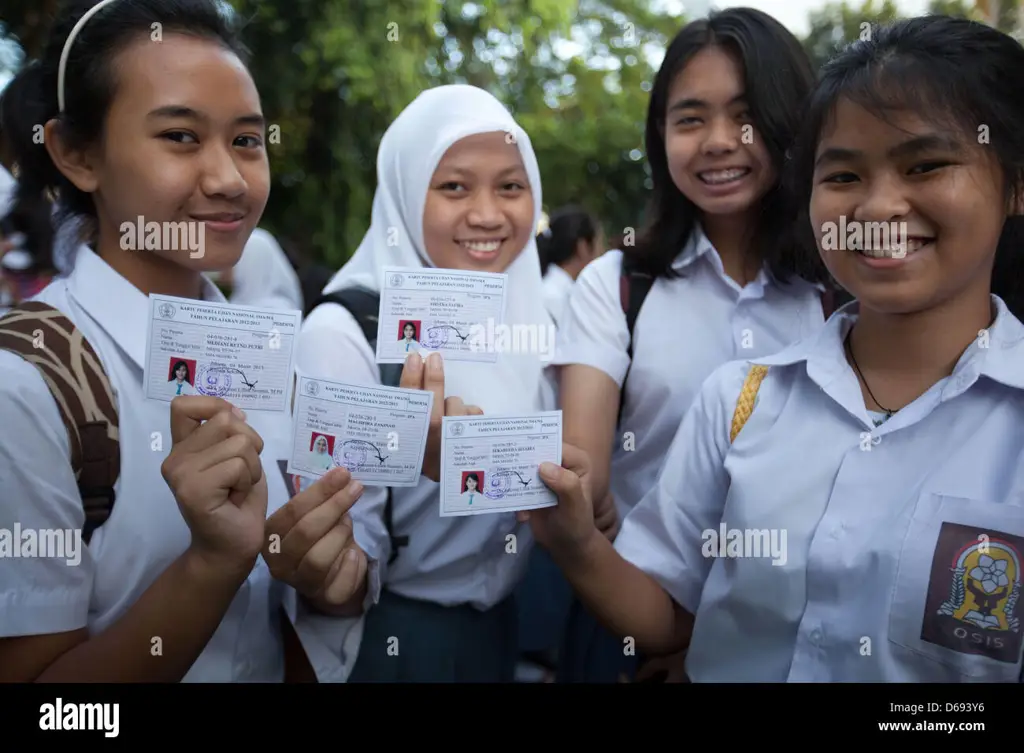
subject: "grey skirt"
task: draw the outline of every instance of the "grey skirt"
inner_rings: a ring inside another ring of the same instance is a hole
[[[514,598],[510,596],[491,609],[482,612],[468,605],[445,607],[434,603],[411,599],[383,590],[379,603],[368,610],[359,655],[348,682],[500,683],[513,682],[518,653],[517,614]]]

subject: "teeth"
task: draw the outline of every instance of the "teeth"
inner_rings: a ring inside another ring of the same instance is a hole
[[[750,170],[746,168],[735,168],[733,169],[703,172],[698,175],[705,182],[711,184],[718,184],[730,182],[746,175]]]
[[[462,245],[473,251],[487,253],[496,251],[502,243],[499,241],[492,241],[488,242],[463,242]]]
[[[851,250],[855,250],[864,255],[874,258],[902,258],[918,250],[923,246],[930,241],[926,241],[918,239],[909,239],[904,245],[900,245],[884,247],[864,247],[854,248],[851,244]]]

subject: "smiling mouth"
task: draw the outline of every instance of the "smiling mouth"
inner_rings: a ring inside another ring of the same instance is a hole
[[[711,185],[722,185],[737,181],[745,177],[750,174],[751,169],[747,167],[741,167],[718,170],[701,171],[697,174],[699,179],[706,184]]]
[[[477,254],[491,254],[497,252],[504,241],[504,239],[499,240],[479,241],[459,241],[459,245],[471,252]]]
[[[933,242],[934,238],[920,237],[907,238],[906,244],[893,244],[886,246],[870,246],[850,247],[851,250],[869,258],[890,259],[900,259],[915,253]]]

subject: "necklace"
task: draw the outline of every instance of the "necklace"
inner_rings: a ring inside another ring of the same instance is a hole
[[[873,402],[884,412],[886,421],[897,411],[883,407],[874,395],[855,358],[850,340],[852,332],[852,328],[844,340],[844,347],[857,374],[860,380],[863,384]]]

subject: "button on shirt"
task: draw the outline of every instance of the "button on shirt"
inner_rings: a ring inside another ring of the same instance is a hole
[[[730,446],[730,423],[750,363],[737,361],[721,367],[708,380],[673,441],[662,477],[625,522],[615,545],[620,554],[656,579],[680,606],[697,615],[686,668],[692,681],[835,682],[1017,682],[1021,674],[1021,565],[1024,555],[1024,327],[995,296],[996,321],[964,353],[951,374],[877,428],[870,418],[855,374],[845,360],[842,341],[856,318],[856,302],[843,308],[818,335],[758,362],[770,366],[748,422]]]
[[[577,279],[559,325],[555,364],[582,364],[604,371],[620,388],[629,369],[621,423],[612,455],[609,484],[621,519],[655,483],[668,446],[705,378],[717,367],[731,360],[772,354],[822,327],[821,289],[800,279],[784,285],[772,281],[766,271],[742,288],[725,273],[719,254],[704,234],[698,230],[671,266],[682,277],[657,279],[649,291],[635,324],[632,368],[627,350],[630,339],[620,297],[621,251],[610,251],[589,264]]]
[[[5,558],[0,566],[0,637],[49,634],[86,628],[94,635],[104,631],[120,618],[189,545],[191,537],[175,499],[161,475],[161,465],[171,449],[168,403],[144,398],[143,377],[150,300],[83,245],[70,276],[52,283],[36,298],[61,310],[83,333],[97,353],[112,384],[118,406],[121,461],[114,508],[108,521],[94,533],[88,548],[82,543],[79,562],[57,557]],[[80,531],[85,521],[82,503],[70,464],[68,438],[54,399],[35,367],[14,354],[0,350],[0,530]],[[276,614],[287,588],[272,578],[261,556],[216,631],[183,680],[187,682],[282,682],[285,668]],[[288,499],[284,479],[272,458],[286,457],[290,423],[286,415],[251,412],[248,420],[265,441],[263,459],[269,494],[268,515]],[[204,300],[225,302],[218,290],[207,281],[202,292]]]

